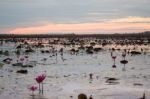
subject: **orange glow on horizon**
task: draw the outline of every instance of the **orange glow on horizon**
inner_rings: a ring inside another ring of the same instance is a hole
[[[9,31],[9,33],[28,33],[26,34],[35,33],[51,33],[49,32],[56,33],[54,32],[59,33],[107,33],[124,32],[122,33],[127,32],[140,32],[150,30],[150,25],[147,23],[134,23],[118,22],[108,22],[104,23],[88,23],[72,24],[54,24],[50,23],[45,25],[39,26],[34,26],[23,28],[24,27],[20,28],[16,28]]]

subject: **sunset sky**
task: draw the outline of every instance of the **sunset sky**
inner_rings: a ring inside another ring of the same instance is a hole
[[[150,0],[0,0],[0,33],[11,33],[15,34],[16,33],[52,33],[50,32],[57,33],[117,33],[123,33],[149,31],[150,29]]]

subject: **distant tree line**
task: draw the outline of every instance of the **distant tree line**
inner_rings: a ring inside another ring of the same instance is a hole
[[[138,39],[143,38],[150,39],[150,31],[144,31],[146,32],[136,33],[126,33],[122,34],[118,33],[112,34],[73,34],[75,33],[69,34],[0,34],[0,39],[11,38],[77,38],[75,37],[80,38],[98,38],[102,39],[111,38],[124,39],[122,38],[134,39]]]

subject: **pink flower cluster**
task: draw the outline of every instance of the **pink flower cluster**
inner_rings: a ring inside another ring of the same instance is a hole
[[[42,92],[43,95],[43,81],[45,80],[46,76],[45,74],[40,74],[42,75],[37,76],[35,79],[38,84],[39,84],[39,89],[36,85],[35,87],[34,85],[29,88],[30,91],[31,89],[33,96],[34,94],[34,90],[35,92],[38,88],[39,90],[39,94]],[[42,91],[41,88],[41,86],[42,87]],[[41,85],[42,83],[42,86]]]

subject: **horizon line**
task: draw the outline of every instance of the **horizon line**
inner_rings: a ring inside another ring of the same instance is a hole
[[[150,32],[150,29],[149,31],[137,32],[119,32],[109,33],[110,32],[103,33],[101,32],[97,33],[99,32],[95,32],[91,33],[93,32],[89,33],[91,32],[84,33],[70,32],[53,32],[41,33],[43,32],[39,33],[33,33],[35,32],[28,34],[30,33],[0,33],[0,35],[64,35],[69,34],[82,35],[89,35],[94,34],[92,35],[97,34],[107,35],[108,34],[108,35],[111,34],[137,34],[141,33]]]

